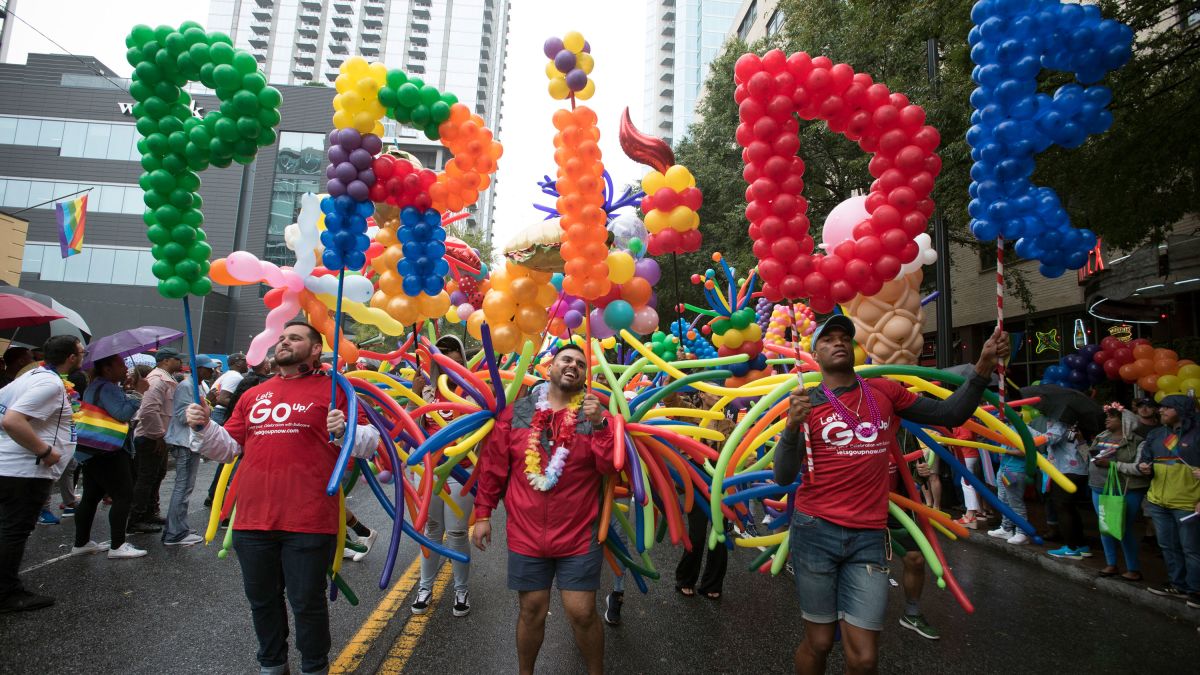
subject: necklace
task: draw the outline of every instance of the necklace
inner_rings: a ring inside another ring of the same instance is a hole
[[[553,489],[561,476],[575,436],[576,415],[582,400],[582,392],[571,400],[568,406],[558,433],[551,440],[555,448],[544,471],[542,467],[542,451],[541,446],[543,433],[554,415],[548,400],[547,387],[539,387],[535,392],[536,397],[534,417],[531,424],[528,442],[525,452],[525,475],[532,488],[538,491],[547,492]]]
[[[864,421],[856,414],[851,412],[823,382],[820,386],[823,392],[838,416],[847,426],[854,429],[856,435],[864,439],[873,439],[878,432],[882,424],[882,417],[874,397],[866,383],[862,378],[856,375],[855,378],[860,388],[860,404],[865,398],[870,416],[870,421]]]

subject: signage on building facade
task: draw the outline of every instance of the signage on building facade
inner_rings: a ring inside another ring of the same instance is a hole
[[[1059,351],[1061,350],[1057,328],[1053,328],[1045,332],[1035,332],[1037,343],[1035,349],[1035,354],[1040,354],[1046,351]]]
[[[190,110],[193,117],[202,118],[205,108],[198,105],[197,101],[193,100],[190,103]],[[118,102],[117,104],[120,112],[126,116],[132,116],[132,110],[135,104],[126,102]]]
[[[1073,334],[1073,347],[1077,350],[1087,345],[1087,335],[1083,320],[1081,319],[1076,319],[1074,323]]]
[[[1102,240],[1098,239],[1096,245],[1089,253],[1087,262],[1083,267],[1078,270],[1078,283],[1082,285],[1095,274],[1106,269],[1101,249],[1102,245]]]
[[[1128,342],[1132,341],[1132,326],[1129,324],[1119,324],[1107,328],[1110,335],[1124,342]]]

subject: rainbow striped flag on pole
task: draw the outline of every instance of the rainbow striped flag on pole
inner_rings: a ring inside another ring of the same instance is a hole
[[[56,204],[56,214],[62,259],[82,252],[83,241],[86,225],[87,193],[76,199]]]

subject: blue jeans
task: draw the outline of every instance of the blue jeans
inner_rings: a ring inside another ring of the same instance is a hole
[[[1024,499],[1026,480],[1026,474],[1021,470],[1012,470],[1002,469],[997,476],[997,490],[999,499],[1008,506],[1016,514],[1027,519],[1027,509]],[[1001,526],[1003,530],[1016,532],[1016,523],[1006,516],[1003,516]],[[1007,478],[1008,484],[1004,484]]]
[[[167,523],[162,536],[162,542],[177,542],[192,532],[187,521],[190,496],[193,490],[201,457],[186,447],[168,444],[168,452],[176,459],[175,480],[167,516]]]
[[[1200,593],[1200,518],[1194,518],[1186,522],[1181,522],[1182,518],[1189,515],[1192,511],[1166,508],[1151,502],[1148,507],[1155,526],[1158,543],[1162,551],[1170,583],[1179,590],[1188,593]]]
[[[825,624],[843,621],[859,628],[874,631],[882,630],[888,595],[888,568],[885,562],[886,535],[884,529],[874,530],[848,528],[795,510],[791,524],[789,552],[795,576],[802,617],[810,622]]]
[[[1100,534],[1107,564],[1111,566],[1117,566],[1117,549],[1119,545],[1124,555],[1127,571],[1140,571],[1139,552],[1139,541],[1132,531],[1133,523],[1140,509],[1146,494],[1146,489],[1127,490],[1125,496],[1124,532],[1123,537],[1119,540],[1107,534]],[[1099,515],[1099,500],[1102,490],[1095,488],[1091,488],[1093,505]]]
[[[296,645],[302,656],[301,673],[321,673],[327,670],[331,642],[328,607],[326,599],[326,572],[331,565],[336,548],[336,535],[269,531],[234,530],[233,546],[242,569],[244,589],[252,611],[253,626],[259,643],[257,658],[263,673],[284,673],[288,655],[288,619],[284,601],[285,594],[292,609],[297,635]]]

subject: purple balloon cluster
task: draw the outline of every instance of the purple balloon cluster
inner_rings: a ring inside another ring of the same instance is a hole
[[[573,330],[582,325],[586,309],[586,304],[583,300],[565,293],[551,306],[552,316],[562,318],[564,322],[569,329]]]
[[[771,315],[775,304],[765,298],[759,298],[755,308],[756,318],[756,322],[760,327],[764,335],[769,327]]]
[[[363,134],[352,128],[332,130],[328,136],[329,148],[328,152],[329,164],[326,170],[328,194],[333,197],[348,195],[356,201],[369,201],[369,190],[377,182],[372,166],[374,159],[382,150],[382,140],[374,134]]]
[[[577,67],[578,57],[576,53],[565,47],[562,38],[552,37],[546,40],[544,44],[544,52],[547,57],[552,60],[556,69],[564,75],[569,89],[573,92],[578,92],[583,90],[587,83],[588,79],[587,73],[581,68]],[[582,52],[590,54],[590,44],[585,40]]]

